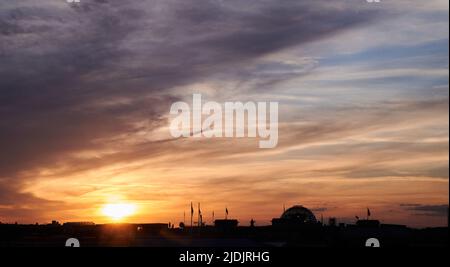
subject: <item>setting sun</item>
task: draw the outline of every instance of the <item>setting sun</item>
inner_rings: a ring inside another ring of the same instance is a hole
[[[134,214],[136,210],[136,206],[132,204],[120,203],[117,203],[113,204],[106,204],[102,209],[102,213],[107,216],[116,221],[124,218]]]

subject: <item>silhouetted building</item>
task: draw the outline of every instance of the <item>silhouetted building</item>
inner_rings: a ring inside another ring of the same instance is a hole
[[[67,222],[62,225],[64,226],[92,226],[96,224],[93,222],[83,221],[81,222]]]
[[[330,219],[329,217],[329,221],[328,225],[332,227],[338,226],[337,225],[337,221],[335,217],[331,217]]]
[[[380,224],[380,228],[384,229],[399,230],[403,230],[407,228],[407,226],[406,225],[392,224]]]
[[[237,227],[238,225],[238,220],[232,219],[218,219],[214,221],[214,223],[215,227],[221,229],[233,229]]]
[[[366,219],[368,220],[358,220],[356,223],[357,226],[359,227],[374,228],[378,228],[380,226],[380,222],[377,220],[372,220]]]
[[[139,231],[143,233],[159,233],[166,230],[170,228],[169,225],[170,224],[162,223],[145,223],[143,224],[136,224],[136,228],[137,226],[140,230]]]
[[[314,214],[308,209],[300,205],[296,205],[284,211],[280,218],[273,218],[272,221],[272,225],[275,226],[291,226],[308,225],[317,224],[317,220]]]

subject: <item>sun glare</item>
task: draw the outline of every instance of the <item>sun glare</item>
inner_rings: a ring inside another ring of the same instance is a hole
[[[132,204],[120,203],[116,203],[114,204],[106,204],[102,209],[102,213],[106,216],[110,217],[112,220],[117,221],[121,220],[124,218],[134,214],[136,210],[136,206]]]

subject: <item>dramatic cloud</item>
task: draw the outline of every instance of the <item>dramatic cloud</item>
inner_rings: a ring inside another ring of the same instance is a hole
[[[286,5],[272,2],[264,2],[244,6],[229,2],[211,1],[198,5],[194,2],[158,1],[150,3],[146,1],[84,1],[82,5],[72,7],[61,1],[21,1],[20,4],[6,3],[0,14],[2,29],[2,64],[0,68],[2,93],[0,97],[2,122],[1,145],[4,150],[1,169],[9,175],[29,167],[35,159],[35,153],[39,153],[41,159],[57,155],[93,145],[92,141],[101,137],[105,138],[136,130],[130,126],[136,121],[148,120],[154,121],[165,111],[170,99],[165,91],[174,86],[206,78],[211,74],[237,64],[241,65],[266,53],[301,44],[352,26],[365,21],[373,15],[367,12],[356,13],[350,17],[343,9],[322,7],[323,3],[310,5],[296,1]]]
[[[47,220],[52,216],[68,220],[81,218],[87,209],[95,215],[95,209],[110,197],[119,196],[141,203],[145,210],[155,209],[150,217],[156,219],[176,218],[185,203],[197,198],[210,203],[210,209],[220,209],[228,199],[238,215],[246,216],[251,209],[259,221],[267,221],[282,203],[302,202],[332,216],[353,217],[352,209],[360,208],[350,203],[355,198],[364,206],[382,192],[383,184],[395,179],[389,204],[398,204],[402,195],[443,202],[449,199],[441,189],[448,180],[448,38],[448,5],[436,0],[412,6],[408,0],[372,5],[360,0],[343,1],[206,1],[82,0],[82,4],[69,4],[62,0],[24,1],[2,1],[0,14],[0,220]],[[276,150],[260,151],[253,140],[214,139],[210,140],[173,139],[168,135],[167,118],[171,102],[189,99],[193,92],[201,92],[211,100],[280,101],[280,141]],[[324,200],[341,204],[343,214],[334,214],[337,204],[325,205]],[[367,194],[365,199],[360,198],[356,184],[361,185]],[[249,196],[245,202],[233,201],[239,195]],[[268,202],[266,210],[251,207]],[[144,219],[150,212],[141,212]],[[93,215],[92,220],[103,220]],[[412,23],[418,27],[406,27]]]

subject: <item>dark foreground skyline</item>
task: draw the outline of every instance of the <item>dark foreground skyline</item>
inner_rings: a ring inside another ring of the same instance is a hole
[[[443,247],[448,246],[448,227],[417,229],[408,228],[404,225],[384,224],[369,218],[371,214],[369,209],[366,219],[358,219],[355,224],[338,223],[335,218],[330,218],[327,224],[317,219],[312,211],[300,205],[295,205],[285,210],[279,218],[273,218],[271,226],[256,226],[253,218],[248,226],[239,226],[239,221],[231,218],[219,219],[214,220],[214,225],[208,225],[202,221],[201,213],[199,213],[198,222],[194,222],[191,215],[190,226],[181,221],[178,226],[171,223],[129,223],[103,224],[97,225],[92,222],[67,222],[61,225],[57,220],[45,225],[0,224],[0,246],[31,246],[35,247],[44,246],[58,247],[65,246],[106,247],[110,246],[133,247],[291,247],[301,246],[306,247],[356,247],[373,246],[394,247]]]
[[[194,205],[192,201],[188,210],[183,212],[182,216],[179,216],[179,220],[172,221],[168,220],[160,221],[155,224],[167,224],[162,222],[168,222],[168,228],[179,227],[187,227],[192,228],[204,226],[214,226],[216,221],[226,220],[231,217],[241,226],[259,226],[263,227],[273,225],[277,217],[276,212],[270,220],[266,218],[260,222],[254,219],[258,217],[248,214],[243,218],[234,216],[233,211],[230,216],[230,210],[227,206],[221,212],[206,210],[198,203]],[[352,218],[332,217],[325,217],[323,212],[327,209],[317,208],[319,209],[310,209],[302,205],[296,204],[287,210],[295,209],[297,207],[307,210],[310,214],[314,221],[322,225],[352,225],[363,220],[372,220],[387,225],[397,225],[405,227],[421,229],[419,228],[448,227],[449,205],[443,205],[422,208],[420,205],[405,205],[412,210],[426,212],[430,210],[439,214],[447,220],[442,220],[441,225],[437,226],[428,225],[416,227],[406,224],[400,224],[392,220],[382,220],[377,216],[377,212],[367,207],[363,212],[359,211],[355,212],[356,215]],[[15,221],[0,221],[0,225],[75,225],[80,224],[93,225],[110,224],[114,225],[127,224],[140,224],[138,223],[151,224],[156,222],[143,220],[137,221],[129,220],[128,216],[132,216],[135,211],[135,205],[125,204],[109,204],[104,207],[102,211],[103,215],[109,219],[105,221],[98,222],[91,220],[87,216],[84,220],[68,221],[62,221],[57,218],[55,218],[49,222],[39,222],[36,220],[31,222]],[[283,205],[279,213],[282,217],[286,210],[286,205]]]
[[[439,227],[420,229],[409,228],[403,225],[383,224],[376,220],[359,220],[354,224],[337,224],[331,219],[328,224],[305,222],[284,218],[275,218],[272,226],[238,226],[238,221],[234,219],[224,219],[216,220],[214,225],[205,225],[192,227],[181,224],[177,227],[171,224],[161,223],[145,223],[135,224],[131,223],[101,224],[97,225],[89,222],[72,222],[61,225],[57,222],[45,225],[0,224],[0,247],[57,247],[70,246],[93,247],[153,247],[218,248],[222,247],[236,248],[325,247],[349,247],[353,248],[369,246],[394,247],[448,247],[448,227]]]

